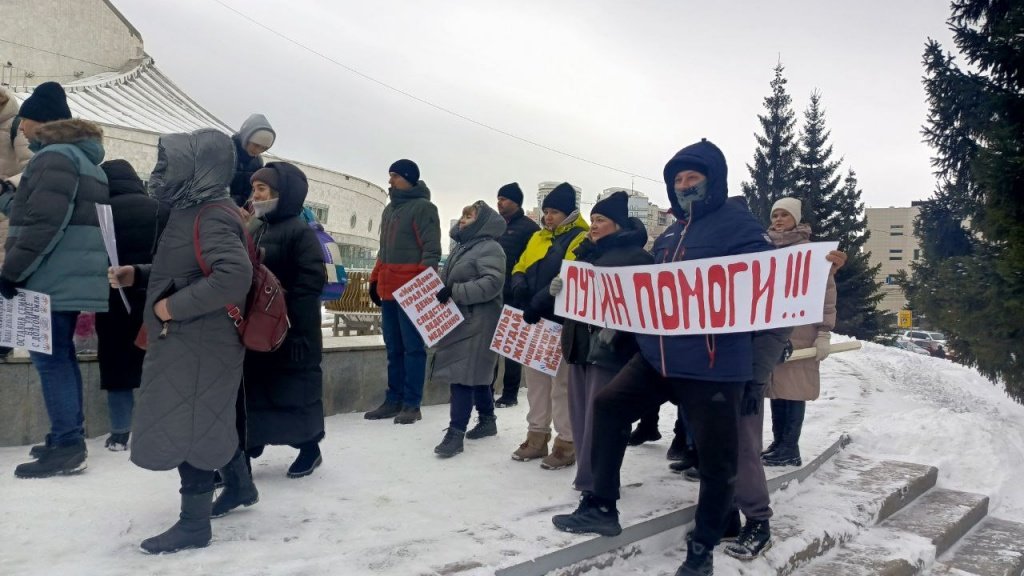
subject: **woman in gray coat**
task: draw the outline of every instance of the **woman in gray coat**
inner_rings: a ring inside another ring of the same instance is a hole
[[[213,496],[213,471],[245,464],[239,457],[234,407],[245,351],[225,305],[244,306],[253,276],[241,220],[227,192],[235,164],[231,138],[213,129],[204,129],[188,134],[173,134],[160,137],[157,163],[149,182],[150,194],[173,208],[151,264],[111,270],[111,285],[148,284],[144,318],[148,344],[134,418],[131,460],[140,467],[152,470],[177,469],[181,478],[181,519],[166,532],[142,542],[141,548],[148,553],[165,553],[208,545],[211,538],[210,515]],[[212,270],[208,277],[202,273],[194,252],[193,231],[198,217],[201,256]]]
[[[476,439],[497,434],[493,398],[490,386],[498,356],[488,348],[501,312],[505,272],[505,254],[497,240],[505,231],[506,223],[501,216],[481,200],[464,209],[459,222],[451,229],[450,236],[458,243],[440,274],[445,285],[437,295],[438,302],[445,303],[451,299],[466,319],[439,342],[433,360],[431,378],[449,382],[451,390],[450,424],[444,439],[434,450],[440,457],[450,457],[463,452],[463,438]],[[474,404],[480,417],[477,426],[466,432]]]

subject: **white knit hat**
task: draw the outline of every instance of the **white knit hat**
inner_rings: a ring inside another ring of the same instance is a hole
[[[780,199],[773,204],[771,212],[773,212],[777,209],[781,209],[791,214],[798,225],[801,221],[801,208],[802,204],[800,200],[792,197],[785,197]]]

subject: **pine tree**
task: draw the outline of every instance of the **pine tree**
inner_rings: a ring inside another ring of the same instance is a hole
[[[796,122],[791,99],[786,90],[787,81],[783,75],[784,68],[780,61],[774,69],[775,75],[770,84],[773,93],[763,100],[767,113],[757,116],[764,134],[755,136],[758,147],[755,151],[753,165],[746,164],[752,181],[742,183],[742,190],[752,212],[765,227],[769,225],[771,207],[777,199],[793,193],[796,183],[796,165],[798,149],[794,129]]]
[[[804,114],[804,124],[801,131],[796,172],[798,178],[793,195],[802,201],[802,220],[810,225],[816,237],[824,239],[837,240],[836,234],[846,231],[837,228],[835,220],[842,215],[837,213],[833,204],[839,188],[840,176],[836,174],[841,162],[832,160],[832,146],[828,141],[831,133],[825,128],[825,114],[821,104],[821,94],[816,91],[811,94],[808,107]]]
[[[946,333],[955,357],[993,379],[1002,379],[1010,396],[1024,403],[1024,192],[1024,65],[1024,47],[1019,34],[1024,28],[1024,4],[1018,0],[954,0],[950,22],[956,44],[970,68],[964,71],[934,40],[929,40],[924,53],[925,83],[930,111],[924,133],[926,141],[936,150],[933,162],[938,180],[935,197],[923,207],[915,227],[922,244],[922,259],[912,265],[913,277],[904,279],[904,287],[913,308]]]

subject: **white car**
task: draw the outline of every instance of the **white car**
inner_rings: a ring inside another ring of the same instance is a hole
[[[902,336],[900,336],[895,340],[894,345],[899,348],[916,354],[931,355],[929,351],[911,340]]]

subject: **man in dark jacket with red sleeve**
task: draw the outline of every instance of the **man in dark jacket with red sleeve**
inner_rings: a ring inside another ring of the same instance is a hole
[[[387,352],[388,370],[388,388],[385,400],[378,408],[365,414],[365,419],[380,419],[393,418],[396,424],[411,424],[421,419],[420,409],[426,370],[426,347],[415,326],[394,298],[394,292],[426,269],[438,267],[441,254],[441,233],[437,207],[430,202],[430,191],[420,178],[418,166],[410,160],[402,159],[393,163],[389,169],[389,189],[390,201],[383,211],[380,232],[380,245],[376,262],[370,277],[370,297],[382,310],[382,329]]]

